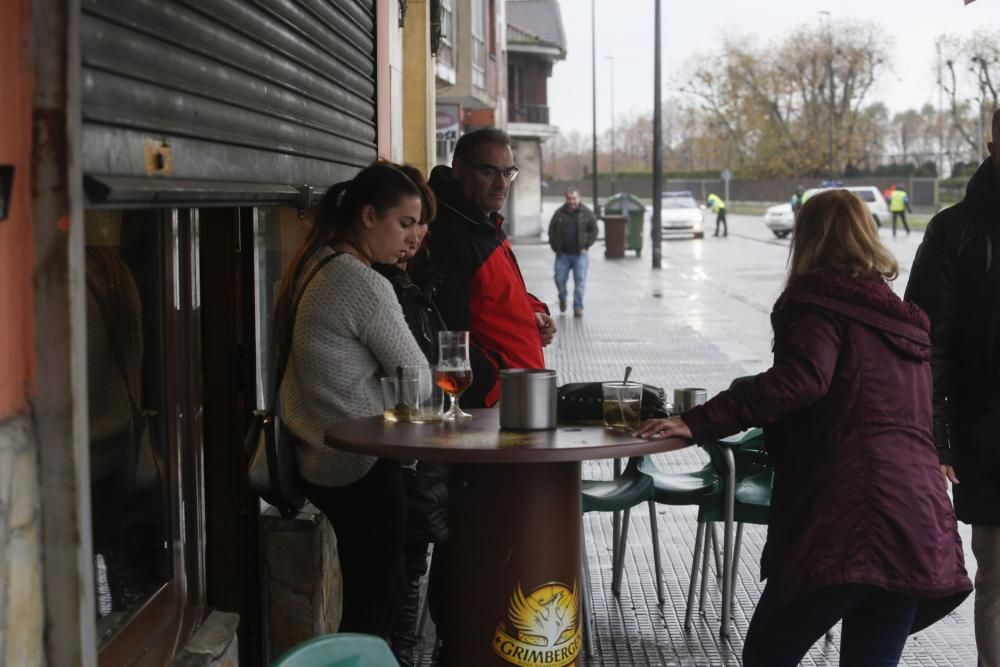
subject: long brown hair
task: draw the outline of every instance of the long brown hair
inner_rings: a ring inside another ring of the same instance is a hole
[[[888,282],[898,276],[898,264],[893,255],[883,246],[879,238],[876,225],[866,206],[857,196],[846,190],[838,189],[814,194],[803,205],[796,218],[790,256],[787,284],[790,288],[803,276],[822,271],[835,271],[855,277],[870,277],[879,276]]]
[[[421,172],[413,167],[380,160],[373,163],[359,172],[351,180],[338,183],[328,189],[318,205],[310,231],[286,269],[278,291],[273,321],[273,353],[277,364],[290,349],[292,299],[309,261],[320,247],[332,244],[348,236],[361,225],[361,214],[366,206],[372,206],[378,215],[384,214],[386,210],[398,205],[402,197],[408,196],[421,198],[421,222],[429,222],[436,214],[436,201]]]

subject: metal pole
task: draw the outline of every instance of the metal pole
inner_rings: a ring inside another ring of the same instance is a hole
[[[942,63],[941,54],[941,41],[940,38],[936,41],[937,63],[938,103],[937,114],[938,136],[938,146],[937,179],[944,178],[943,174],[944,170],[944,134],[942,74],[941,67]]]
[[[827,61],[829,96],[828,139],[828,168],[831,181],[834,176],[833,128],[835,99],[834,94],[833,49],[833,43],[831,25],[831,13],[825,10],[820,13],[826,16],[827,24],[827,36],[828,48]]]
[[[592,174],[593,202],[593,211],[596,216],[600,216],[600,210],[598,204],[598,182],[597,159],[597,103],[596,80],[596,33],[595,0],[591,0],[592,22],[592,96]]]
[[[653,207],[652,226],[652,268],[661,269],[661,247],[662,233],[660,208],[662,191],[662,121],[661,96],[661,4],[660,0],[655,0],[654,35],[654,103],[653,126]]]
[[[613,195],[617,192],[616,185],[616,166],[615,157],[616,149],[614,100],[615,96],[614,77],[614,57],[605,55],[605,59],[609,61],[610,65],[610,93],[611,125],[611,194]]]

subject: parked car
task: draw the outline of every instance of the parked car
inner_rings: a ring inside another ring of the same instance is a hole
[[[691,232],[694,238],[699,239],[704,237],[704,212],[690,191],[662,192],[660,212],[662,232],[668,233]]]
[[[882,221],[889,221],[889,211],[880,191],[875,186],[847,186],[838,189],[845,189],[857,195],[867,206],[876,224],[881,227]],[[785,238],[792,232],[794,225],[794,217],[790,203],[785,203],[767,208],[764,217],[765,225],[779,238]],[[805,191],[804,196],[806,200],[815,193],[832,188],[812,188]]]

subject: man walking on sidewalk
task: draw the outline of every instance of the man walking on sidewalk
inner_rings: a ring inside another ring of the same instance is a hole
[[[720,223],[723,231],[722,237],[728,236],[728,227],[726,219],[726,203],[719,197],[711,192],[706,199],[706,204],[711,210],[717,214],[716,225],[714,236],[716,237],[720,236]]]
[[[558,292],[560,312],[565,312],[567,305],[567,280],[572,270],[574,287],[573,297],[574,317],[583,316],[583,301],[589,258],[588,248],[596,241],[598,230],[595,216],[589,208],[581,204],[579,192],[573,188],[565,192],[565,204],[556,211],[551,220],[548,233],[550,246],[556,254],[554,269],[554,276]]]
[[[931,322],[934,434],[945,484],[951,480],[957,518],[972,525],[972,549],[977,562],[974,611],[975,631],[980,667],[1000,667],[1000,434],[1000,256],[1000,108],[992,115],[992,141],[987,144],[990,155],[970,180],[962,202],[935,215],[928,226],[912,266],[905,296],[925,310]]]

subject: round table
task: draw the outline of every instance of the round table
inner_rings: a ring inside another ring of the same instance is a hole
[[[527,431],[500,430],[498,409],[471,410],[472,418],[433,424],[386,422],[380,416],[341,422],[326,430],[326,444],[337,449],[405,461],[415,459],[449,463],[448,661],[450,665],[507,665],[556,667],[578,663],[582,639],[580,550],[581,542],[581,460],[626,457],[680,449],[690,443],[680,439],[645,440],[598,426],[561,426],[551,430]]]

